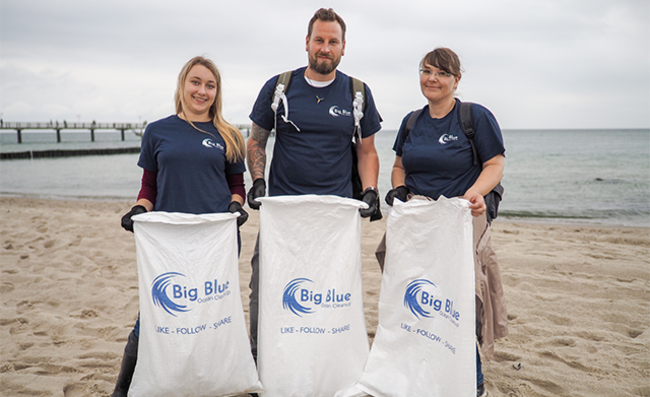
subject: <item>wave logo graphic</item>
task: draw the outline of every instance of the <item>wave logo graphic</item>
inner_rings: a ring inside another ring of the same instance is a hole
[[[208,148],[216,148],[222,150],[220,151],[224,151],[224,147],[220,144],[219,143],[215,143],[211,138],[207,138],[202,141],[202,145]]]
[[[305,306],[299,303],[299,300],[296,296],[300,288],[302,283],[306,282],[313,283],[313,281],[309,279],[305,278],[296,278],[288,283],[285,287],[283,294],[282,300],[283,308],[289,310],[299,317],[302,317],[302,314],[309,314],[313,313],[313,309]]]
[[[334,105],[335,106],[330,107],[329,112],[330,115],[334,117],[344,116],[349,117],[352,115],[350,111],[344,109],[340,109],[338,106]]]
[[[186,277],[185,275],[177,272],[167,272],[169,273],[164,273],[155,278],[152,284],[151,295],[152,293],[152,299],[155,305],[160,307],[172,316],[177,317],[175,313],[182,312],[187,312],[191,310],[186,305],[182,305],[175,302],[169,297],[167,290],[172,283],[174,278],[179,277]]]
[[[424,279],[418,279],[411,282],[407,285],[404,297],[404,305],[418,318],[423,317],[432,318],[432,314],[424,308],[431,305],[436,311],[440,310],[441,301],[434,298],[431,292],[432,288],[437,288],[435,284],[428,280]]]
[[[453,141],[457,141],[458,140],[458,136],[456,136],[449,134],[443,134],[439,139],[439,141],[438,142],[443,145]]]

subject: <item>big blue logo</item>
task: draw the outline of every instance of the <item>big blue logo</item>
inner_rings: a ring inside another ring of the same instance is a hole
[[[292,280],[285,286],[282,297],[282,305],[285,310],[289,310],[294,314],[300,317],[305,314],[310,314],[314,313],[315,308],[318,307],[325,309],[338,309],[351,306],[351,293],[338,293],[336,288],[328,288],[325,294],[314,290],[313,288],[309,288],[310,284],[314,284],[313,281],[307,278],[297,278]]]
[[[430,281],[425,279],[416,279],[408,284],[405,290],[404,299],[404,304],[419,320],[421,317],[432,318],[433,312],[437,312],[441,316],[447,319],[457,326],[460,319],[460,313],[454,307],[454,300],[441,298],[436,285]]]
[[[404,304],[417,318],[424,317],[431,318],[431,313],[426,308],[435,304],[439,312],[440,309],[441,301],[433,299],[433,291],[436,287],[436,285],[430,281],[425,279],[419,279],[413,281],[407,285],[404,297]]]
[[[456,136],[449,134],[443,134],[439,139],[439,143],[442,145],[444,145],[450,142],[457,141],[458,141],[458,136]]]
[[[176,317],[175,312],[186,312],[191,309],[187,309],[187,305],[182,305],[175,302],[168,296],[167,290],[175,277],[186,277],[182,273],[170,272],[169,273],[165,273],[157,277],[152,283],[152,298],[155,305],[161,307],[168,313]]]
[[[153,303],[161,308],[172,316],[177,317],[177,313],[189,312],[191,309],[190,304],[195,303],[204,303],[218,300],[226,296],[230,295],[229,281],[220,284],[217,280],[204,282],[203,295],[199,297],[199,288],[188,286],[184,283],[185,275],[177,272],[168,272],[160,275],[153,280],[151,291]]]
[[[330,107],[329,112],[330,115],[334,117],[345,116],[349,117],[352,115],[350,111],[344,109],[340,109],[338,106],[334,105],[335,106]]]
[[[208,148],[216,148],[222,151],[225,151],[225,149],[221,144],[217,143],[215,143],[212,139],[208,138],[207,138],[202,141],[202,145]]]
[[[288,283],[284,290],[282,300],[283,308],[288,309],[296,315],[302,318],[302,314],[308,314],[313,312],[313,308],[303,305],[299,301],[300,298],[296,298],[296,295],[299,289],[301,284],[305,282],[314,283],[310,280],[305,278],[297,278]],[[320,300],[320,296],[316,299]]]

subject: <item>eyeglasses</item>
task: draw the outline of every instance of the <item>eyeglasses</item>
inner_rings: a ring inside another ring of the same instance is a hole
[[[425,76],[428,78],[432,77],[432,76],[436,78],[442,78],[452,76],[452,74],[448,72],[441,71],[435,72],[429,69],[420,69],[419,72],[420,74]]]

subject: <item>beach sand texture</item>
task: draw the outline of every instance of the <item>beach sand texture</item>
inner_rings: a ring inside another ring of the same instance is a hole
[[[490,396],[650,396],[650,229],[504,222],[500,220],[494,223],[493,242],[499,257],[509,314],[510,336],[497,341],[494,359],[483,367]],[[61,201],[3,197],[0,201],[1,266],[0,283],[0,396],[108,396],[113,390],[126,340],[138,313],[138,290],[134,236],[120,228],[119,219],[132,205],[124,202]],[[362,240],[364,296],[369,337],[374,337],[381,276],[373,252],[385,229],[385,220],[371,223],[364,220]],[[250,220],[242,228],[243,247],[240,262],[242,301],[247,312],[251,256],[258,229],[258,213],[250,210]]]

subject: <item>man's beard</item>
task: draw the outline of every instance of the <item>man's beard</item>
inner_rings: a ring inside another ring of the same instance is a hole
[[[311,55],[309,58],[309,64],[310,68],[318,73],[323,75],[327,75],[335,71],[340,61],[340,56],[337,60],[335,57],[330,57],[329,61],[323,61],[319,62],[318,57],[320,53],[316,53],[313,57]]]

